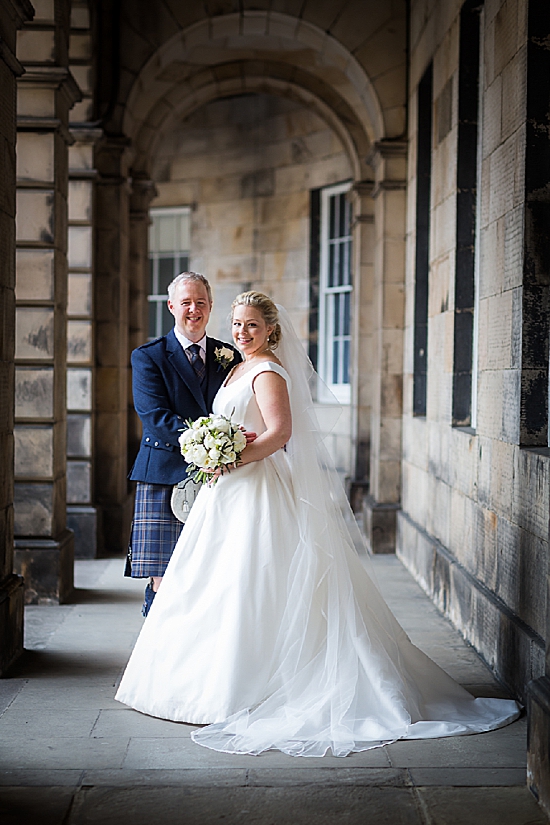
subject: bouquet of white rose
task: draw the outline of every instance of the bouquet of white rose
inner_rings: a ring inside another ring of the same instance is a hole
[[[239,426],[223,415],[211,415],[199,418],[195,421],[187,420],[188,429],[184,430],[179,438],[181,453],[188,465],[187,472],[192,475],[196,482],[218,481],[211,475],[219,468],[223,474],[225,469],[229,470],[229,465],[238,463],[240,459],[240,454],[246,445],[246,438]]]

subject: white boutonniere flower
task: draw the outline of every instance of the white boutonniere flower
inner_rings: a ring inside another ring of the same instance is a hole
[[[223,346],[214,350],[215,358],[216,362],[219,364],[219,368],[227,368],[231,364],[234,359],[235,354],[234,354],[233,350],[227,347]]]

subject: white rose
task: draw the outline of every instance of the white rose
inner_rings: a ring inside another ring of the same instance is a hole
[[[214,416],[212,423],[214,428],[224,433],[230,433],[231,424],[229,420],[222,416]]]
[[[213,448],[209,450],[208,454],[211,459],[216,463],[219,459],[220,455],[220,451],[217,449]]]
[[[206,449],[210,449],[215,447],[216,445],[217,447],[217,439],[210,433],[206,435],[203,442]]]
[[[207,457],[207,452],[205,448],[201,445],[197,445],[189,451],[191,456],[191,461],[199,466],[204,466],[204,462]]]
[[[190,429],[186,429],[180,435],[178,440],[181,447],[182,447],[194,438],[194,432]]]
[[[223,464],[227,464],[232,463],[236,460],[236,454],[233,450],[226,452],[223,455],[221,460]]]
[[[246,444],[246,438],[244,434],[240,429],[235,434],[233,438],[234,449],[238,452],[241,452],[245,448]]]

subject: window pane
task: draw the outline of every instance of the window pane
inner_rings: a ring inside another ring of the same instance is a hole
[[[164,335],[168,333],[174,326],[174,318],[170,312],[168,308],[167,304],[164,300],[161,305],[162,306],[161,315],[161,328],[158,332],[158,335]]]
[[[345,193],[341,193],[339,197],[339,220],[340,218],[339,227],[339,236],[344,237],[347,233],[347,208],[346,197]]]
[[[336,340],[334,340],[333,345],[333,354],[332,377],[332,383],[336,384],[340,383],[338,379],[338,373],[339,351],[339,342]]]
[[[351,313],[351,293],[347,291],[344,295],[345,304],[344,315],[344,335],[349,336],[351,331],[350,329]]]
[[[156,284],[155,280],[156,268],[156,260],[152,257],[149,262],[149,294],[156,294]]]
[[[349,375],[350,340],[345,340],[343,343],[343,366],[342,383],[347,384],[350,382]]]
[[[179,232],[178,245],[174,248],[178,250],[186,250],[190,249],[190,212],[186,212],[179,215]],[[184,269],[179,271],[185,271]]]
[[[334,196],[329,198],[329,238],[332,239],[336,237],[337,218],[336,213],[337,206],[336,203],[336,199]]]
[[[189,255],[179,255],[179,262],[177,268],[177,275],[184,272],[189,271]]]
[[[157,295],[167,295],[167,290],[168,284],[174,279],[174,266],[175,260],[173,256],[165,257],[159,258],[158,265],[159,269],[158,288]]]
[[[338,281],[338,285],[341,286],[345,285],[347,280],[346,265],[345,244],[341,243],[343,244],[339,244],[339,262]]]
[[[351,285],[351,241],[349,240],[345,242],[345,256],[346,260],[345,269],[346,277],[344,283],[347,285]]]
[[[328,270],[327,277],[327,283],[328,287],[334,286],[334,262],[335,248],[333,244],[329,244],[328,252],[329,252]]]
[[[172,252],[178,249],[178,246],[176,234],[176,215],[165,215],[158,217],[159,227],[159,252]]]
[[[341,334],[340,313],[340,294],[336,293],[333,297],[334,323],[333,335],[337,336]]]
[[[149,301],[149,338],[153,339],[157,337],[156,330],[156,308],[157,304],[153,301]]]

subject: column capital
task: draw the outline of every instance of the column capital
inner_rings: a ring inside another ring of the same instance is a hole
[[[116,135],[104,134],[95,145],[95,165],[99,173],[98,184],[103,185],[130,185],[128,168],[131,161],[130,155],[131,139],[122,134]]]
[[[354,182],[351,188],[350,192],[355,193],[361,197],[372,197],[373,192],[375,187],[375,180],[366,179],[364,180]]]
[[[69,130],[75,141],[81,143],[95,145],[103,138],[104,134],[103,130],[92,124],[88,126],[84,124],[80,124],[77,126],[70,125]]]
[[[142,173],[137,173],[131,177],[130,220],[141,220],[148,219],[148,212],[150,203],[158,193],[155,183]]]
[[[385,139],[375,143],[366,159],[374,170],[376,179],[372,197],[376,198],[383,191],[405,190],[407,185],[406,174],[406,167],[408,143],[404,140],[397,140]]]

